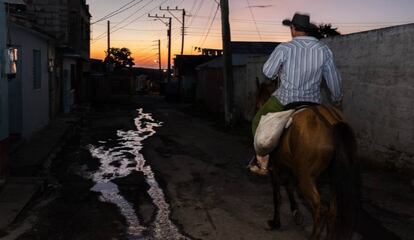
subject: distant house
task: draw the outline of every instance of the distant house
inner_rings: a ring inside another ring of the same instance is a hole
[[[279,43],[275,42],[232,42],[233,77],[234,79],[234,102],[236,113],[238,116],[247,120],[251,120],[254,115],[255,109],[256,79],[264,79],[262,72],[263,62]],[[224,89],[223,78],[223,57],[220,57],[203,64],[197,66],[198,78],[196,90],[196,99],[206,105],[210,111],[219,112],[223,112],[223,93]]]
[[[214,50],[216,54],[210,54],[212,50],[208,51],[203,49],[203,55],[177,55],[174,61],[174,74],[179,83],[179,96],[182,101],[191,102],[195,100],[196,87],[197,83],[197,72],[196,67],[199,65],[209,61],[220,55],[216,53],[219,50]]]

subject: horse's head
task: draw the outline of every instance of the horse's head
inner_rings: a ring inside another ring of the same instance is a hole
[[[256,94],[256,111],[265,104],[265,102],[269,99],[272,94],[276,89],[276,81],[265,82],[260,84],[258,78],[256,78],[257,93]]]

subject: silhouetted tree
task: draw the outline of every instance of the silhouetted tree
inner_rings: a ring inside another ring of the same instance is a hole
[[[115,69],[129,68],[135,65],[134,60],[135,59],[131,57],[131,53],[129,49],[127,48],[110,48],[109,51],[109,55],[106,59],[106,62],[114,65]]]
[[[313,36],[319,39],[336,36],[341,35],[341,33],[337,31],[337,28],[333,28],[332,25],[333,24],[320,24],[317,30],[311,33],[311,36]]]

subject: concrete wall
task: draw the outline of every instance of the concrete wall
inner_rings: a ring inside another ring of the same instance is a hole
[[[6,31],[3,30],[6,29],[6,17],[4,3],[2,0],[0,0],[0,57],[0,118],[0,187],[7,173],[8,151],[8,141],[7,141],[9,133],[8,132],[8,82],[4,73],[4,57],[3,59],[4,54],[3,52],[6,47]]]
[[[32,133],[45,127],[49,121],[49,83],[48,60],[48,39],[41,35],[29,29],[21,27],[17,25],[13,25],[10,32],[13,45],[21,49],[19,56],[21,63],[22,91],[22,116],[23,120],[22,129],[22,136],[26,138],[30,137]],[[39,50],[41,54],[41,87],[37,89],[34,88],[33,79],[33,50]]]
[[[49,99],[50,104],[49,113],[50,119],[52,119],[58,115],[61,111],[62,107],[61,108],[62,104],[61,98],[62,100],[62,94],[61,63],[57,61],[59,59],[58,58],[55,46],[56,42],[50,42],[49,47],[48,54],[48,58],[52,60],[53,60],[53,67],[51,72],[49,72]]]
[[[67,45],[69,41],[69,35],[68,31],[69,25],[69,18],[68,5],[67,1],[60,1],[38,0],[32,0],[27,6],[28,11],[33,15],[32,18],[38,25],[43,27],[43,30],[54,36],[62,45]]]
[[[247,78],[245,92],[246,99],[245,108],[245,119],[251,121],[255,115],[257,110],[256,107],[256,101],[257,89],[256,78],[260,82],[264,82],[266,78],[263,73],[262,69],[264,64],[268,57],[269,56],[250,56],[248,60],[246,67],[246,71]]]
[[[75,0],[69,0],[68,4],[69,6],[68,11],[69,9],[69,27],[68,31],[69,35],[69,40],[68,44],[70,46],[78,51],[83,59],[89,59],[90,53],[90,17],[88,5],[85,5],[85,1]]]
[[[263,65],[267,57],[262,55],[244,54],[233,54],[233,94],[235,115],[236,119],[241,119],[251,121],[256,113],[255,104],[255,98],[257,90],[256,83],[256,78],[263,79],[265,77],[262,72]],[[205,66],[198,70],[198,75],[196,87],[196,100],[201,101],[217,112],[224,112],[223,101],[223,93],[224,89],[223,80],[223,74],[221,66],[221,62],[215,60],[207,68]]]
[[[394,165],[400,168],[414,168],[414,112],[413,108],[414,102],[414,24],[405,25],[337,37],[325,40],[334,53],[335,61],[342,75],[344,91],[344,111],[356,132],[359,142],[360,153],[376,162]]]
[[[77,77],[76,76],[72,74],[76,74],[76,59],[74,58],[64,58],[63,63],[63,68],[62,89],[62,94],[63,112],[65,113],[69,113],[72,109],[72,107],[74,103],[74,91],[75,91],[72,85],[72,79]],[[72,70],[73,67],[75,67],[75,71]]]
[[[52,35],[56,38],[61,46],[65,47],[69,47],[75,50],[77,54],[80,54],[83,59],[89,59],[90,20],[89,9],[84,0],[66,0],[65,1],[57,0],[53,1],[49,0],[32,0],[30,4],[28,4],[28,10],[32,15],[34,21],[40,26],[42,26],[43,30]]]
[[[250,79],[247,78],[246,70],[246,66],[234,66],[233,68],[234,90],[234,105],[235,109],[236,117],[240,117],[245,118],[246,106],[248,105],[247,92],[246,88],[247,88],[248,83],[247,83]]]
[[[8,82],[6,77],[4,73],[5,66],[4,57],[4,50],[6,47],[6,31],[3,30],[6,29],[6,18],[4,2],[0,0],[0,27],[1,31],[0,32],[0,141],[8,137]]]
[[[196,102],[204,104],[208,110],[215,113],[224,112],[223,89],[224,91],[223,82],[223,73],[221,69],[213,68],[204,68],[198,71],[198,80],[196,84]]]

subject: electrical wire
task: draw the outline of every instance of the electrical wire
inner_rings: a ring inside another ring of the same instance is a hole
[[[205,26],[202,27],[207,30],[203,31],[205,32],[205,35],[206,35],[209,24],[209,22],[211,26],[211,21],[212,17],[214,14],[214,10],[215,4],[212,4],[211,7],[208,19],[205,23]],[[201,46],[201,42],[202,43],[205,36],[203,36],[202,36],[199,41],[198,46]]]
[[[127,21],[129,19],[147,6],[153,2],[151,0],[149,1],[138,9],[131,14],[125,18],[123,19],[114,26],[114,30],[111,31],[111,33],[113,33],[123,28],[123,27],[118,28],[120,29],[115,29],[123,23]],[[104,32],[94,39],[94,42],[92,44],[101,39],[106,37],[108,33]],[[131,21],[128,25],[132,23]],[[127,25],[124,25],[125,28]],[[137,18],[136,20],[138,20]]]
[[[158,4],[157,6],[153,8],[149,11],[145,13],[134,19],[128,23],[122,26],[117,29],[116,29],[112,32],[115,32],[120,30],[126,27],[135,22],[139,19],[148,14],[152,11],[158,8]],[[171,0],[165,0],[159,5],[162,5]],[[148,3],[152,3],[151,1]],[[148,5],[147,3],[146,7]]]
[[[253,21],[257,32],[260,39],[261,41],[262,39],[261,34],[258,27],[257,22],[256,22],[254,14],[250,4],[249,0],[246,0],[247,4],[249,10]]]
[[[91,25],[95,24],[108,19],[125,11],[135,6],[141,2],[143,1],[141,0],[131,6],[127,6],[134,2],[137,0],[133,0],[122,6],[116,10],[109,13],[103,17],[102,17],[96,21],[91,23]]]
[[[190,26],[188,27],[192,26],[193,23],[196,17],[197,17],[200,10],[203,5],[204,1],[202,0],[200,0],[199,4],[198,5],[195,13],[191,15],[193,16],[192,17],[188,26]]]
[[[207,34],[206,34],[202,43],[200,46],[203,47],[206,40],[210,32],[212,26],[215,20],[219,9],[220,9],[220,5],[218,3],[217,6],[216,10],[214,14],[214,16],[207,31]]]

